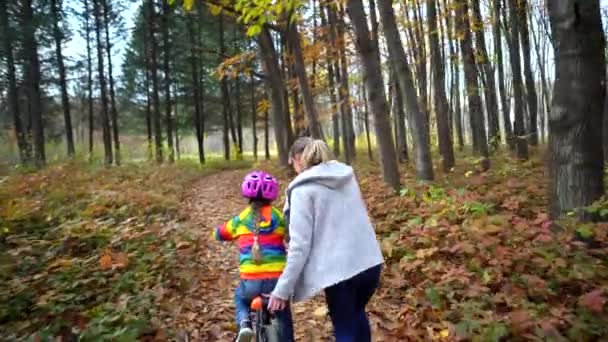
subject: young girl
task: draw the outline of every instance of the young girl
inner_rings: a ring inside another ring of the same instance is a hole
[[[224,241],[238,240],[240,251],[240,283],[235,292],[236,320],[239,330],[237,342],[250,341],[253,335],[253,331],[249,317],[249,310],[252,299],[263,294],[271,294],[286,264],[286,251],[284,239],[286,235],[286,229],[283,216],[280,211],[271,205],[279,193],[279,185],[276,179],[269,174],[260,171],[256,171],[249,174],[244,178],[241,188],[242,196],[249,199],[249,206],[237,216],[215,229],[214,235],[217,240]],[[293,341],[293,326],[290,310],[287,306],[284,310],[274,313],[280,324],[281,341]]]

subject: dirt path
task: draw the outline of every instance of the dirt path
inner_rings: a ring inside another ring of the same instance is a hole
[[[178,299],[180,303],[174,319],[180,323],[184,340],[195,341],[230,341],[235,337],[234,318],[233,291],[238,282],[238,249],[234,243],[219,243],[210,236],[213,228],[240,212],[244,207],[245,203],[236,190],[244,175],[245,171],[227,171],[199,180],[184,198],[184,213],[190,220],[189,228],[192,234],[197,237],[197,244],[190,255],[196,260],[188,271],[192,276],[190,286],[191,290]],[[321,341],[330,340],[331,326],[326,314],[323,298],[318,298],[292,307],[295,324],[297,341]]]

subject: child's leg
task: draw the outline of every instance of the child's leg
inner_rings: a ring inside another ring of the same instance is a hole
[[[245,290],[246,285],[242,279],[238,286],[235,290],[235,294],[234,298],[235,302],[235,309],[236,321],[237,327],[240,326],[241,322],[249,319],[249,308],[251,300],[246,297]]]

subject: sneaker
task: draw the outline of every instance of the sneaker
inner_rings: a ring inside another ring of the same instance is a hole
[[[252,329],[251,322],[247,321],[242,321],[240,325],[239,333],[238,334],[236,342],[249,342],[251,341],[254,334]]]

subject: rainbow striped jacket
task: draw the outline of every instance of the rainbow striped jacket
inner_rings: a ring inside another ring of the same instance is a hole
[[[262,259],[258,264],[254,263],[251,251],[254,241],[254,218],[252,208],[248,207],[232,219],[216,228],[213,233],[214,237],[220,241],[230,241],[234,240],[238,241],[240,252],[240,271],[241,279],[249,280],[262,279],[272,279],[277,278],[281,275],[286,263],[286,252],[284,239],[286,235],[286,225],[282,213],[270,204],[261,208],[261,214],[258,238]]]

